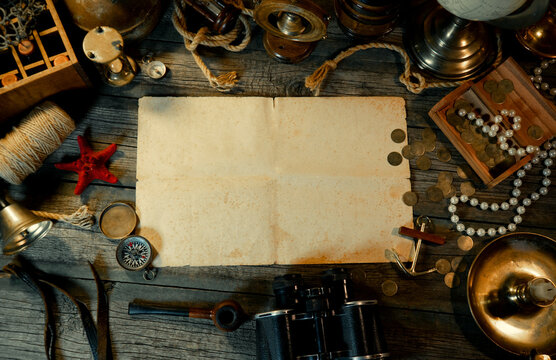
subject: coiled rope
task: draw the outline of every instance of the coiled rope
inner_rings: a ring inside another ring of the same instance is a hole
[[[172,19],[174,27],[183,38],[186,49],[190,51],[196,63],[207,79],[212,87],[222,92],[228,92],[235,86],[238,81],[238,76],[236,71],[230,72],[216,76],[211,72],[197,52],[197,46],[202,45],[212,47],[222,47],[227,50],[234,52],[240,52],[248,45],[251,39],[251,27],[247,16],[253,17],[253,10],[245,8],[241,0],[228,0],[227,2],[236,7],[241,9],[242,13],[234,29],[227,33],[222,35],[210,35],[208,27],[203,27],[196,33],[190,32],[187,28],[186,18],[185,14],[186,4],[184,0],[174,0],[174,13]],[[243,33],[243,39],[238,45],[232,45],[232,43]]]

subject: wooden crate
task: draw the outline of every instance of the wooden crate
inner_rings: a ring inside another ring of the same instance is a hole
[[[85,87],[89,85],[89,81],[78,62],[55,8],[51,0],[46,0],[47,8],[38,19],[38,23],[29,40],[33,42],[35,48],[31,56],[23,56],[12,46],[0,53],[0,80],[7,76],[17,76],[17,82],[6,86],[0,86],[0,120],[4,120],[18,114],[41,101],[42,99],[64,90]],[[69,61],[54,66],[54,60],[59,56],[65,56]]]
[[[446,113],[454,104],[457,99],[462,98],[471,103],[483,113],[489,114],[491,119],[503,109],[514,109],[522,118],[522,126],[520,130],[514,132],[514,138],[517,145],[524,148],[528,145],[539,146],[556,134],[556,107],[536,90],[529,77],[513,59],[510,58],[478,82],[466,82],[441,100],[429,111],[429,115],[461,154],[488,188],[492,188],[519,169],[531,159],[533,155],[529,154],[519,160],[500,174],[493,174],[487,165],[480,161],[472,146],[464,141],[458,131],[448,123]],[[499,81],[503,79],[510,79],[514,85],[514,91],[510,92],[503,103],[499,104],[492,101],[490,94],[486,92],[483,85],[488,80]],[[533,125],[538,125],[543,131],[543,136],[536,140],[528,136],[527,129]],[[511,129],[511,125],[505,118],[499,127],[506,129]]]

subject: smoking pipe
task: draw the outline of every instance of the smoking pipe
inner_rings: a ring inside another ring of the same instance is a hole
[[[129,303],[128,310],[128,315],[139,315],[148,314],[165,315],[182,316],[192,318],[211,319],[219,330],[226,332],[230,332],[236,330],[242,324],[246,317],[244,312],[239,303],[232,300],[226,300],[217,304],[211,309],[194,308],[168,307],[156,305],[145,305],[134,302]]]

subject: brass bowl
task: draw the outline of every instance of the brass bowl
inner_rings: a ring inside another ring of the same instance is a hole
[[[507,351],[515,354],[528,356],[534,349],[538,354],[556,355],[556,303],[548,307],[522,307],[510,306],[504,299],[505,290],[516,284],[526,282],[539,277],[556,280],[556,241],[548,237],[531,233],[514,233],[499,237],[490,243],[478,254],[470,268],[467,284],[467,294],[469,307],[476,322],[483,332],[496,344]]]

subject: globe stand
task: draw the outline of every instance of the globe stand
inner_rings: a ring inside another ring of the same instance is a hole
[[[421,69],[438,78],[450,80],[463,80],[474,76],[488,69],[495,61],[497,52],[496,37],[492,31],[488,31],[487,26],[480,22],[470,21],[453,15],[437,4],[435,7],[418,11],[419,15],[414,17],[404,34],[404,41],[406,49],[413,62]]]

